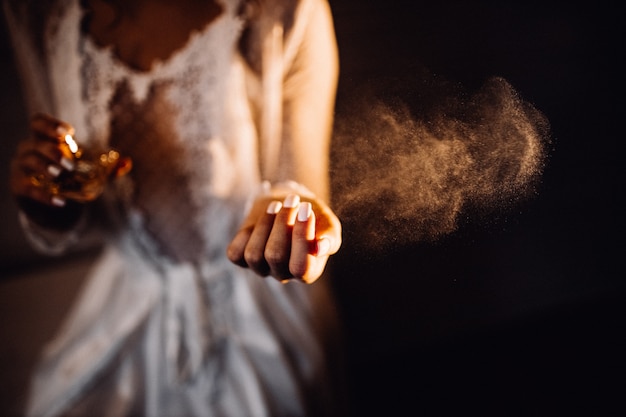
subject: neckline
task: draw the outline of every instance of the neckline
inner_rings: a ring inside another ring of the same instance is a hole
[[[119,59],[110,45],[104,47],[98,46],[89,35],[81,31],[80,38],[82,44],[81,48],[90,56],[96,66],[107,69],[102,75],[114,84],[124,81],[128,84],[135,100],[139,103],[145,100],[155,82],[167,82],[178,78],[181,74],[181,68],[189,68],[199,54],[206,55],[211,44],[215,45],[219,40],[213,36],[220,36],[220,33],[240,33],[243,26],[243,19],[232,8],[233,1],[223,0],[226,10],[216,19],[199,31],[193,32],[184,46],[178,49],[166,59],[157,61],[150,69],[145,71],[136,69]]]
[[[165,58],[162,59],[156,58],[149,69],[143,69],[135,67],[119,57],[115,51],[115,45],[112,44],[108,45],[100,46],[92,36],[81,26],[88,12],[81,4],[80,7],[80,19],[81,25],[80,36],[84,43],[96,54],[100,56],[106,56],[108,60],[112,63],[116,71],[120,71],[125,74],[140,78],[151,78],[160,74],[167,73],[169,68],[178,66],[179,61],[184,60],[189,51],[195,49],[200,41],[229,21],[237,22],[240,28],[244,20],[236,14],[236,4],[238,0],[218,0],[219,4],[223,7],[222,13],[214,19],[208,22],[199,29],[195,29],[190,32],[186,41]]]

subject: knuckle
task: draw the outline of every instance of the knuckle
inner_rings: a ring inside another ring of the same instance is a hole
[[[231,262],[238,263],[238,264],[242,261],[242,257],[240,254],[239,250],[238,250],[231,245],[227,249],[226,253],[227,257]]]
[[[292,232],[294,240],[295,239],[306,239],[307,237],[307,232],[306,228],[301,226],[302,227],[294,227]]]
[[[269,247],[264,250],[264,257],[267,261],[270,266],[276,267],[285,264],[289,260],[289,255],[285,251],[274,248]]]
[[[263,256],[263,252],[255,248],[246,248],[244,252],[244,258],[246,263],[251,267],[256,269],[261,268],[265,266],[265,260]]]
[[[295,277],[300,278],[306,275],[309,266],[307,261],[302,260],[297,260],[299,261],[294,261],[290,263],[290,273]]]

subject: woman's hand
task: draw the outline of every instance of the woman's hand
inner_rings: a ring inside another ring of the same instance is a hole
[[[282,201],[266,197],[257,200],[239,231],[231,242],[227,250],[227,257],[237,265],[250,268],[259,275],[264,276],[270,275],[279,280],[299,279],[307,283],[314,283],[322,274],[330,255],[336,253],[341,245],[341,223],[329,207],[320,201],[313,199],[301,200],[300,196],[291,193]]]
[[[31,119],[31,136],[19,144],[15,155],[11,163],[10,178],[10,190],[17,199],[29,199],[45,206],[63,207],[67,203],[62,197],[55,195],[47,188],[42,186],[42,182],[50,182],[59,176],[64,170],[72,171],[74,167],[73,155],[65,141],[65,135],[74,135],[74,128],[69,124],[53,118],[47,115],[37,114]]]

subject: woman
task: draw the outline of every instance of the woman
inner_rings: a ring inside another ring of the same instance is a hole
[[[56,0],[4,3],[32,117],[32,136],[20,144],[12,165],[11,187],[21,207],[20,220],[34,246],[53,255],[76,245],[91,224],[101,227],[107,240],[77,302],[56,338],[46,347],[34,378],[28,404],[28,415],[74,415],[100,413],[110,415],[330,415],[333,408],[326,344],[335,326],[327,279],[320,279],[328,259],[341,245],[341,225],[328,204],[328,151],[337,74],[337,56],[330,11],[325,0],[264,1],[218,0],[150,1]],[[66,142],[68,134],[84,151],[113,148],[122,156],[102,194],[81,199],[45,185],[73,175],[79,161]]]

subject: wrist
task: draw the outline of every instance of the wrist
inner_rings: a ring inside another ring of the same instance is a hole
[[[52,230],[61,231],[73,229],[78,223],[84,211],[84,205],[80,203],[70,200],[65,201],[64,205],[47,205],[25,197],[18,197],[16,201],[22,216],[27,217],[29,221],[40,227],[46,228]]]

